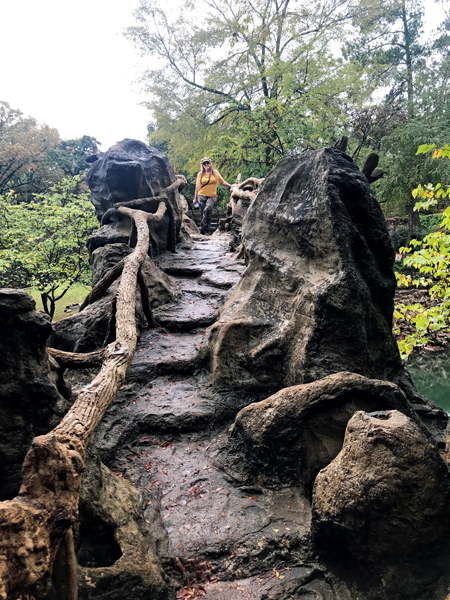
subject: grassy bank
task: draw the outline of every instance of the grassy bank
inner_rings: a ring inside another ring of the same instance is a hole
[[[57,321],[77,312],[76,307],[73,312],[65,313],[64,309],[69,305],[82,302],[90,290],[82,285],[73,285],[68,291],[56,304],[55,314],[52,321]],[[27,291],[33,298],[36,302],[36,306],[37,310],[43,310],[40,294],[36,289],[28,289]]]

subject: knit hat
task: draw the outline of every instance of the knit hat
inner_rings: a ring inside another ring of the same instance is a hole
[[[210,162],[212,165],[212,162],[210,158],[209,157],[205,157],[200,160],[200,164],[203,165],[204,162]]]

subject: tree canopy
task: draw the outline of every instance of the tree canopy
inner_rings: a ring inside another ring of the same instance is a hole
[[[250,166],[253,174],[259,174],[271,168],[284,156],[337,139],[346,121],[347,107],[355,105],[355,98],[366,99],[373,89],[373,83],[362,75],[362,68],[355,62],[346,62],[333,51],[343,33],[379,10],[379,3],[374,0],[314,0],[305,5],[296,0],[223,0],[187,1],[180,12],[173,17],[158,0],[141,0],[136,16],[137,24],[126,32],[143,54],[158,57],[158,68],[147,69],[143,78],[152,97],[148,104],[156,119],[156,131],[149,136],[151,141],[168,143],[169,151],[177,167],[194,167],[194,158],[207,152],[217,157],[221,164],[236,170]]]
[[[79,177],[68,178],[45,194],[35,196],[32,202],[18,202],[14,192],[0,198],[0,286],[9,287],[33,287],[40,292],[44,309],[49,315],[53,317],[56,301],[63,297],[70,287],[75,283],[91,284],[91,278],[86,240],[98,227],[93,207],[86,193],[80,193],[78,189],[80,181]]]
[[[226,177],[232,178],[237,174],[263,176],[283,157],[308,149],[333,144],[342,133],[349,137],[349,152],[361,165],[369,152],[375,150],[381,154],[381,167],[386,169],[412,162],[417,144],[411,140],[401,157],[402,145],[394,147],[392,140],[400,140],[409,127],[424,130],[431,112],[434,120],[448,121],[448,34],[450,21],[444,10],[441,28],[431,39],[424,39],[422,33],[424,0],[314,0],[306,4],[296,0],[186,0],[179,11],[169,11],[161,0],[141,0],[135,13],[136,24],[125,31],[150,66],[141,75],[152,117],[149,142],[165,148],[175,167],[191,176],[197,171],[199,156],[210,155]],[[420,177],[412,184],[403,180],[400,200],[396,188],[382,180],[378,185],[383,200],[393,206],[409,205],[410,191]]]
[[[58,130],[49,126],[39,124],[34,118],[24,116],[20,110],[13,109],[7,102],[0,101],[0,196],[12,190],[22,200],[31,201],[34,193],[44,193],[67,176],[74,176],[84,173],[90,165],[85,161],[87,157],[97,152],[98,141],[93,137],[85,135],[78,139],[61,140]]]

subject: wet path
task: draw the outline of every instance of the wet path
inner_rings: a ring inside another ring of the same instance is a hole
[[[172,277],[177,293],[174,301],[159,308],[154,314],[161,327],[143,333],[125,382],[98,429],[95,442],[105,463],[117,476],[127,478],[142,494],[146,503],[145,518],[152,526],[158,539],[158,552],[166,571],[178,590],[173,598],[194,598],[198,595],[213,600],[250,600],[262,598],[283,599],[293,597],[331,599],[335,596],[320,566],[312,562],[309,549],[310,505],[298,487],[273,490],[258,487],[244,488],[234,486],[214,464],[214,452],[219,446],[226,444],[234,417],[241,408],[258,399],[238,390],[216,390],[210,385],[206,347],[210,326],[217,320],[221,308],[231,293],[245,267],[228,253],[228,237],[213,237],[194,242],[192,248],[157,258],[157,265]]]

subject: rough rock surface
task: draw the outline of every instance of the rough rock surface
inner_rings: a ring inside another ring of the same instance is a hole
[[[0,348],[2,359],[0,363],[0,500],[10,499],[16,496],[19,490],[21,479],[21,469],[23,460],[33,438],[48,432],[58,423],[70,405],[57,389],[55,383],[62,377],[59,372],[56,377],[51,372],[45,343],[51,332],[50,320],[44,313],[35,311],[35,302],[25,291],[14,289],[0,289],[0,321],[1,325]],[[61,381],[60,390],[67,395],[68,390]]]
[[[363,584],[364,598],[386,597],[393,600],[402,598],[445,598],[445,584],[449,583],[448,564],[450,545],[450,482],[448,469],[437,450],[410,419],[398,411],[371,414],[357,412],[348,424],[341,453],[317,476],[313,492],[313,529],[315,546],[321,555],[348,565]],[[444,582],[439,580],[445,573]]]
[[[418,421],[403,392],[395,384],[366,378],[352,373],[338,373],[312,383],[285,388],[269,398],[250,405],[240,411],[235,420],[229,442],[218,454],[218,464],[222,466],[226,473],[242,483],[264,485],[268,487],[283,485],[305,486],[307,491],[311,492],[313,482],[318,472],[332,461],[341,450],[347,423],[358,410],[370,412],[387,409],[396,409]]]
[[[88,352],[103,347],[114,339],[115,331],[115,304],[120,278],[110,286],[110,288],[104,296],[81,311],[53,324],[53,331],[49,341],[49,346],[63,350],[75,352]],[[142,272],[147,288],[151,306],[153,309],[173,300],[174,296],[169,278],[153,264],[148,258],[143,265]],[[106,274],[111,267],[129,254],[132,250],[125,244],[116,243],[97,248],[92,254],[91,259],[92,276],[94,285]],[[138,289],[136,297],[136,324],[139,332],[142,332],[146,322],[142,307],[141,297]]]
[[[149,598],[160,600],[168,598],[169,586],[163,575],[163,569],[156,553],[158,534],[163,536],[163,532],[145,520],[143,516],[146,504],[140,493],[127,481],[115,475],[101,463],[97,453],[91,449],[87,456],[80,497],[80,516],[75,535],[75,546],[79,568],[79,587],[78,596],[80,600],[111,599],[111,590],[120,590],[123,599],[143,600]]]
[[[233,295],[227,303],[213,329],[211,340],[213,381],[218,385],[237,385],[251,389],[265,389],[269,393],[288,386],[314,381],[333,373],[344,371],[356,372],[367,377],[397,382],[405,376],[392,331],[393,298],[396,285],[393,269],[394,254],[381,209],[366,179],[349,157],[336,149],[325,148],[282,160],[267,176],[248,212],[243,226],[243,244],[248,266]]]
[[[263,180],[251,177],[247,179],[231,190],[230,201],[228,207],[232,213],[229,219],[228,227],[232,234],[232,238],[230,244],[230,250],[234,251],[239,247],[242,241],[242,228],[244,219],[248,211],[249,206],[254,200]]]
[[[91,200],[94,205],[98,219],[102,222],[102,226],[88,242],[91,253],[100,246],[109,243],[124,243],[131,230],[131,222],[129,218],[118,213],[114,208],[114,203],[156,196],[175,180],[175,174],[168,158],[157,150],[137,140],[126,139],[113,146],[97,161],[93,164],[86,178],[91,191]],[[152,243],[152,254],[156,255],[168,248],[173,248],[178,239],[181,223],[181,212],[178,190],[169,194],[167,213],[161,222],[149,225]],[[155,212],[159,201],[155,201]]]
[[[194,241],[191,246],[176,254],[166,253],[155,259],[159,268],[168,275],[175,290],[174,301],[154,310],[161,327],[144,332],[123,386],[98,428],[94,440],[104,462],[120,480],[127,479],[139,490],[144,502],[144,520],[150,527],[149,547],[156,550],[171,599],[203,597],[210,600],[289,600],[292,596],[309,600],[368,600],[369,594],[353,584],[351,574],[338,570],[318,556],[311,539],[311,501],[299,480],[271,482],[267,476],[261,484],[232,478],[217,463],[217,449],[235,443],[235,434],[229,431],[238,412],[246,406],[267,397],[267,391],[249,392],[237,386],[219,388],[211,385],[207,338],[222,305],[232,293],[245,265],[225,255],[230,240],[226,234]],[[342,420],[330,409],[319,427],[330,426],[330,443],[317,431],[314,412],[320,403],[331,405],[333,400],[322,396],[299,411],[308,428],[308,441],[316,445],[324,462],[334,457],[350,412],[362,406],[370,410],[381,405],[373,389],[363,402],[355,391],[353,400],[347,385],[347,399],[340,404],[344,414]],[[391,383],[367,382],[365,390],[375,387],[387,406],[402,408],[403,396]],[[295,439],[294,423],[287,425],[288,418],[295,418],[294,410],[285,414],[286,432],[292,435],[293,445],[301,448],[302,431]],[[111,584],[107,600],[123,600],[122,587]],[[109,566],[95,571],[97,587],[109,577]],[[75,385],[84,385],[90,378],[90,374],[77,372]],[[261,435],[264,442],[271,432],[268,420],[262,419],[267,426]],[[346,375],[349,381],[367,381],[356,375]],[[381,592],[375,600],[393,600],[390,596]],[[273,445],[272,458],[276,463],[279,448]],[[278,438],[280,450],[286,440]],[[294,465],[298,466],[298,457],[293,454]]]
[[[219,306],[230,294],[243,265],[224,256],[230,238],[220,236],[195,242],[192,248],[176,255],[166,254],[157,259],[160,269],[169,273],[177,290],[172,313],[165,323],[165,329],[150,330],[143,334],[123,387],[96,432],[95,441],[103,460],[113,472],[129,480],[142,494],[145,504],[144,518],[149,522],[165,575],[170,582],[176,581],[179,597],[193,598],[196,592],[212,599],[233,599],[261,598],[262,589],[268,598],[280,599],[297,592],[307,598],[320,593],[325,600],[335,599],[338,590],[346,589],[345,584],[331,576],[310,550],[310,503],[298,487],[270,489],[259,486],[240,487],[230,484],[212,460],[215,446],[229,437],[228,426],[242,407],[260,397],[239,390],[222,392],[212,387],[208,379],[208,358],[204,350],[209,331],[203,322],[206,301],[211,304],[210,324],[215,320]],[[121,590],[112,586],[109,597],[122,600]],[[342,592],[339,599],[350,598],[347,592]],[[84,384],[77,372],[78,385]],[[279,570],[280,577],[275,577],[275,569]],[[102,569],[106,578],[109,569]]]
[[[192,219],[188,217],[187,213],[189,209],[188,203],[184,196],[180,194],[180,205],[182,212],[182,221],[181,228],[183,233],[187,236],[200,235],[200,231],[195,223]]]

